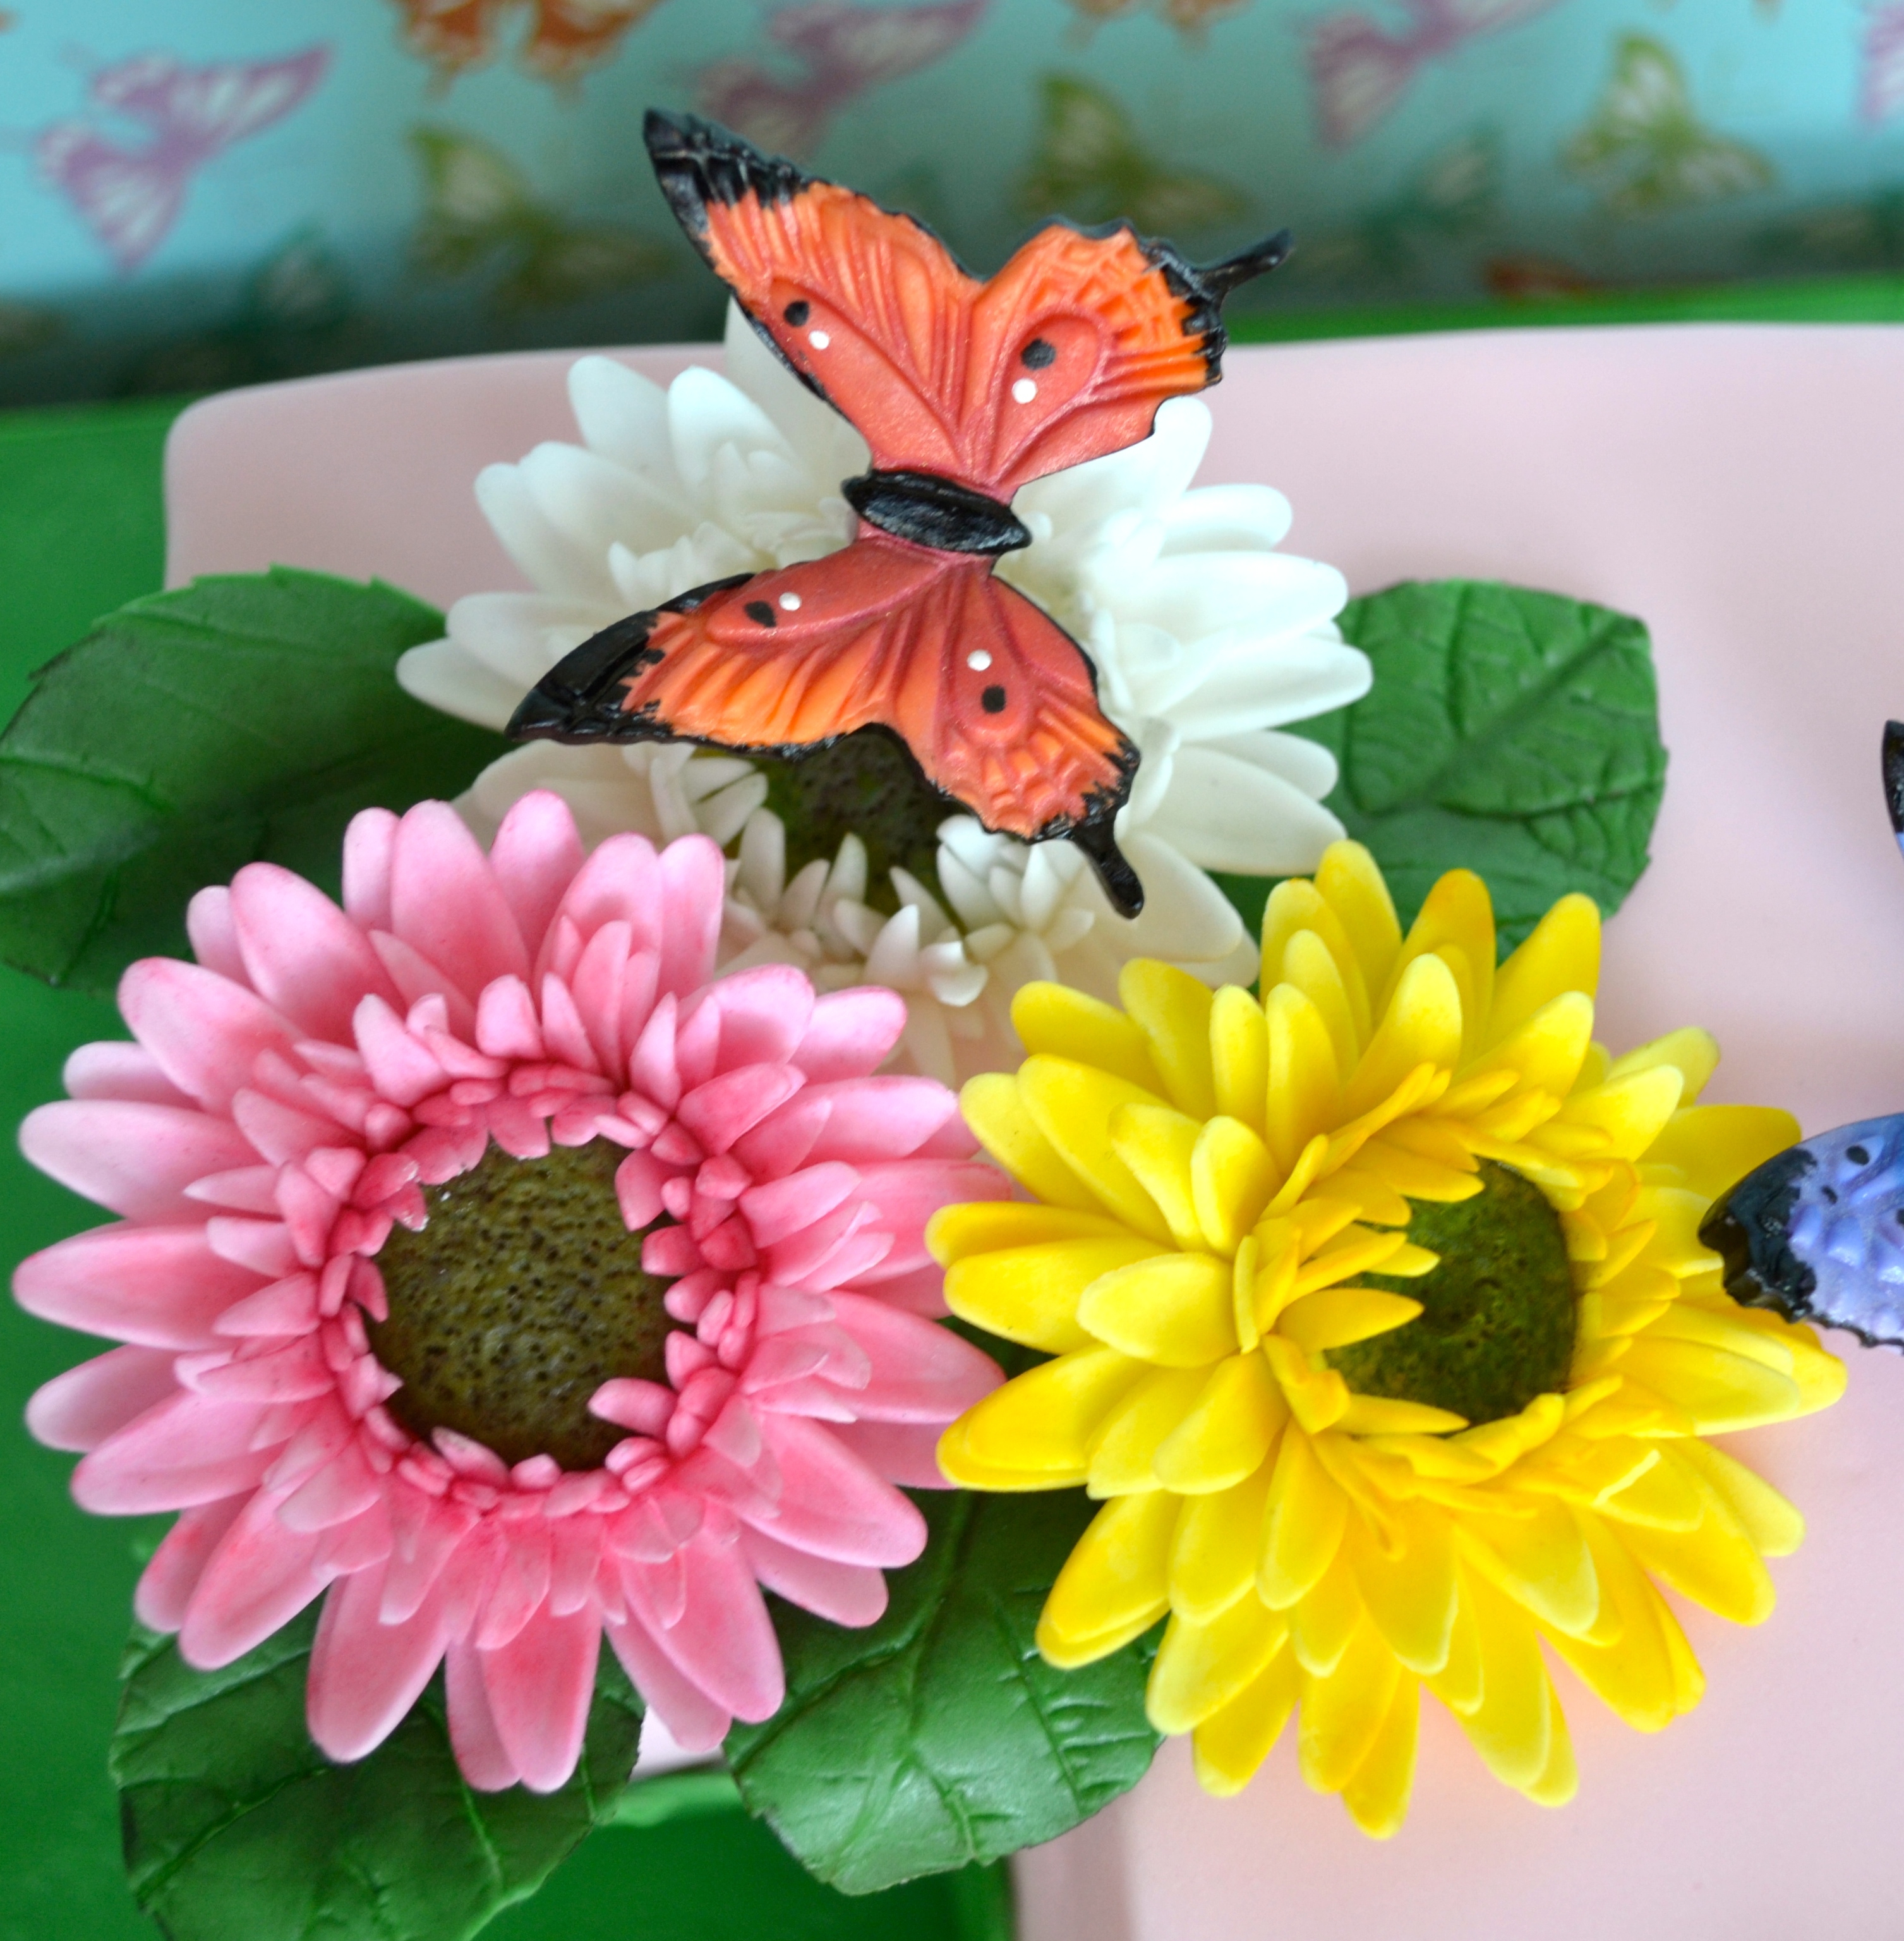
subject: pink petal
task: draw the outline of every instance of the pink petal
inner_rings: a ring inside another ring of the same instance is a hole
[[[453,1640],[446,1649],[445,1664],[449,1729],[452,1749],[465,1780],[477,1791],[496,1792],[516,1784],[520,1775],[512,1759],[505,1749],[491,1710],[478,1652],[468,1643]]]
[[[161,1632],[176,1631],[182,1622],[189,1600],[214,1551],[251,1498],[243,1493],[182,1512],[164,1538],[140,1576],[134,1600],[135,1615],[147,1627]]]
[[[176,1391],[172,1352],[145,1346],[122,1346],[76,1367],[41,1386],[28,1401],[25,1420],[30,1433],[47,1447],[86,1452]]]
[[[547,1598],[551,1580],[553,1547],[546,1520],[538,1515],[497,1526],[503,1549],[502,1566],[478,1617],[472,1636],[478,1648],[487,1654],[512,1642],[532,1622]]]
[[[866,1279],[876,1283],[914,1271],[931,1261],[924,1239],[924,1227],[934,1214],[948,1204],[1009,1199],[1013,1184],[998,1169],[983,1161],[909,1159],[863,1167],[860,1172],[860,1191],[878,1209],[877,1227],[894,1236],[894,1246]]]
[[[743,1530],[740,1547],[760,1582],[767,1588],[816,1615],[840,1625],[857,1628],[873,1624],[884,1613],[888,1600],[885,1579],[879,1570],[821,1558],[783,1544],[754,1528]]]
[[[729,1151],[739,1139],[795,1094],[803,1083],[802,1074],[795,1068],[784,1065],[757,1064],[729,1070],[699,1085],[681,1099],[676,1117],[710,1153]]]
[[[518,978],[497,979],[484,989],[478,1007],[475,1041],[484,1053],[496,1057],[539,1062],[547,1053],[534,1004],[526,983]]]
[[[202,967],[168,958],[148,958],[130,965],[120,982],[118,1007],[137,1039],[151,1051],[167,1077],[186,1093],[208,1105],[223,1107],[239,1087],[250,1081],[258,1058],[263,1051],[288,1052],[296,1034],[283,1017],[258,996],[239,983]]]
[[[257,1153],[273,1166],[301,1157],[315,1148],[335,1143],[345,1135],[335,1121],[313,1117],[261,1092],[242,1087],[233,1097],[231,1108],[233,1120]]]
[[[378,1093],[393,1103],[408,1107],[447,1087],[450,1075],[423,1045],[406,1029],[403,1021],[386,1001],[374,995],[362,998],[353,1018],[356,1041]]]
[[[619,920],[601,927],[590,939],[568,983],[578,1016],[587,1032],[593,1056],[589,1060],[577,1061],[585,1068],[591,1063],[604,1072],[615,1074],[624,1069],[621,1032],[623,973],[630,956],[631,929],[627,923]]]
[[[179,1652],[188,1664],[208,1670],[229,1664],[280,1628],[322,1591],[327,1580],[316,1567],[318,1537],[289,1532],[278,1519],[275,1496],[263,1492],[254,1496],[215,1551],[189,1600],[179,1633]]]
[[[836,1289],[829,1295],[836,1322],[872,1361],[873,1373],[866,1385],[854,1389],[848,1398],[856,1416],[864,1420],[946,1424],[992,1392],[1004,1378],[990,1357],[945,1326],[894,1308],[876,1298]]]
[[[674,1175],[646,1152],[631,1151],[619,1163],[614,1180],[621,1215],[631,1233],[641,1231],[659,1217],[662,1209],[662,1187]]]
[[[744,1720],[759,1721],[772,1716],[784,1697],[784,1674],[776,1638],[751,1569],[736,1542],[724,1545],[704,1533],[678,1554],[685,1576],[685,1600],[682,1616],[674,1626],[658,1631],[649,1621],[650,1633],[680,1671],[715,1703]]]
[[[287,1530],[300,1533],[315,1533],[350,1521],[384,1497],[387,1487],[366,1459],[358,1441],[353,1438],[333,1459],[302,1482],[279,1508],[278,1516]]]
[[[741,1510],[747,1520],[785,1544],[842,1562],[889,1567],[913,1561],[923,1548],[926,1534],[923,1520],[914,1506],[849,1452],[827,1429],[803,1419],[761,1414],[762,1432],[781,1469],[784,1487],[775,1515],[759,1517]]]
[[[843,1081],[822,1088],[830,1108],[811,1155],[815,1160],[833,1158],[857,1163],[894,1160],[913,1153],[958,1115],[955,1096],[934,1079],[887,1074]]]
[[[393,933],[452,976],[472,1002],[493,978],[512,974],[527,977],[532,965],[513,913],[484,854],[466,826],[446,802],[426,802],[415,805],[402,818],[396,834],[390,885]]]
[[[660,860],[666,919],[661,943],[662,959],[660,988],[684,996],[708,982],[711,975],[724,911],[726,863],[720,849],[708,837],[698,834],[680,838],[663,851]]]
[[[214,885],[198,891],[188,901],[186,917],[187,936],[195,961],[203,967],[243,985],[248,981],[238,942],[228,888]]]
[[[787,1063],[806,1034],[816,1007],[813,987],[805,972],[787,964],[768,964],[739,971],[705,988],[695,1002],[714,1006],[721,1020],[716,1070],[726,1070],[749,1064]]]
[[[741,1194],[738,1203],[756,1247],[772,1246],[833,1212],[854,1194],[860,1183],[859,1169],[838,1162],[827,1162],[750,1188]]]
[[[182,1189],[199,1177],[254,1163],[257,1155],[231,1121],[191,1109],[133,1101],[57,1101],[30,1112],[20,1129],[20,1145],[29,1161],[64,1185],[115,1212],[140,1219],[177,1219],[191,1217],[195,1211]]]
[[[512,805],[500,824],[490,851],[490,864],[533,961],[568,886],[583,864],[584,854],[571,812],[561,797],[546,790],[532,790]]]
[[[148,1347],[185,1350],[211,1346],[215,1323],[224,1313],[259,1288],[259,1276],[212,1253],[203,1226],[149,1227],[118,1224],[90,1230],[30,1256],[15,1270],[14,1298],[28,1312],[58,1324]]]
[[[665,916],[662,872],[652,844],[639,835],[625,832],[612,836],[597,847],[569,884],[547,931],[537,961],[538,971],[561,971],[551,954],[562,919],[566,919],[579,937],[585,939],[603,925],[618,920],[628,922],[636,949],[658,950],[662,946]]]
[[[274,1461],[276,1449],[253,1450],[249,1444],[267,1414],[267,1405],[215,1402],[182,1392],[149,1409],[83,1457],[71,1478],[72,1493],[81,1508],[102,1515],[133,1515],[191,1507],[252,1488]]]
[[[828,1432],[876,1475],[905,1489],[953,1487],[940,1469],[936,1450],[944,1427],[938,1423],[857,1422],[830,1423]]]
[[[390,1625],[380,1622],[379,1610],[385,1575],[382,1570],[365,1570],[334,1583],[327,1597],[313,1649],[307,1692],[307,1716],[311,1737],[330,1759],[346,1762],[362,1757],[384,1741],[408,1713],[442,1658],[445,1642],[441,1599],[430,1599],[404,1622]]]
[[[944,1270],[935,1262],[929,1262],[918,1268],[890,1279],[881,1275],[875,1282],[868,1276],[858,1283],[886,1304],[928,1318],[941,1319],[949,1313],[943,1298]]]
[[[390,928],[390,878],[399,818],[390,810],[374,807],[359,812],[348,825],[343,845],[342,882],[344,908],[351,919],[365,930]]]
[[[906,1021],[906,1003],[899,993],[881,986],[859,987],[820,997],[805,1035],[791,1058],[814,1084],[865,1075],[875,1071],[897,1044]]]
[[[170,1083],[151,1054],[136,1043],[108,1040],[81,1045],[69,1056],[63,1072],[63,1085],[72,1099],[93,1098],[130,1099],[182,1106],[192,1103],[188,1095]]]
[[[389,1496],[393,1526],[393,1551],[385,1571],[380,1614],[386,1623],[402,1622],[418,1609],[440,1579],[461,1542],[479,1521],[478,1512],[468,1505],[398,1484]]]
[[[371,992],[393,998],[396,993],[364,931],[314,885],[278,865],[260,862],[240,869],[230,888],[232,912],[249,980],[255,991],[308,1035],[347,1042],[350,1019],[358,999]]]
[[[646,1705],[661,1721],[683,1751],[698,1754],[717,1750],[732,1725],[732,1716],[681,1670],[657,1643],[639,1619],[631,1616],[625,1622],[605,1625],[610,1642]]]
[[[401,998],[400,1007],[405,1013],[419,1001],[439,996],[446,1004],[449,1029],[467,1039],[473,1035],[475,1012],[470,999],[463,993],[455,978],[404,940],[384,930],[369,932],[370,942]]]
[[[585,1731],[601,1638],[600,1619],[585,1609],[563,1618],[539,1614],[508,1645],[478,1653],[491,1712],[500,1742],[527,1787],[533,1792],[552,1793],[565,1783],[574,1770]]]

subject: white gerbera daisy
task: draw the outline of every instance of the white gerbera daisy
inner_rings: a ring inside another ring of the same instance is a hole
[[[1129,449],[1027,486],[1013,504],[1035,540],[997,568],[1084,644],[1098,671],[1102,704],[1144,757],[1117,835],[1146,888],[1146,910],[1134,922],[1117,916],[1081,852],[1062,841],[1028,845],[956,815],[940,825],[934,888],[900,867],[874,885],[860,844],[787,875],[785,838],[763,775],[741,758],[668,744],[573,749],[536,743],[492,764],[458,805],[482,833],[530,788],[553,787],[571,803],[586,839],[631,828],[665,840],[697,827],[739,851],[732,867],[726,951],[736,961],[796,961],[830,986],[872,980],[903,992],[909,1007],[906,1060],[949,1081],[1013,1060],[1009,1000],[1025,981],[1051,977],[1108,997],[1128,958],[1160,956],[1212,982],[1252,977],[1255,947],[1209,870],[1282,876],[1309,870],[1342,828],[1321,803],[1337,779],[1331,757],[1282,726],[1355,699],[1370,684],[1368,662],[1332,625],[1347,589],[1334,569],[1277,551],[1291,517],[1283,495],[1261,484],[1189,489],[1211,431],[1203,401],[1181,398],[1162,408],[1152,436]],[[567,653],[610,622],[716,579],[819,557],[848,543],[854,520],[838,488],[869,463],[865,443],[842,418],[804,390],[730,306],[723,375],[695,366],[664,390],[608,357],[584,357],[571,368],[569,393],[584,444],[547,443],[478,477],[478,504],[537,592],[472,594],[450,610],[448,637],[405,655],[398,674],[412,695],[451,714],[500,729],[524,694]]]

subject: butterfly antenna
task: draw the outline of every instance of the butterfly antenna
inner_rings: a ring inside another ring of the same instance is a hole
[[[1197,268],[1196,276],[1212,301],[1218,306],[1239,286],[1275,269],[1287,259],[1294,246],[1292,233],[1285,228],[1245,250],[1215,264]]]
[[[1882,769],[1886,800],[1891,824],[1901,849],[1904,849],[1904,723],[1892,720],[1886,723],[1882,738]]]

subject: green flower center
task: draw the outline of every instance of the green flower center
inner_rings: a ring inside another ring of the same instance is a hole
[[[1576,1298],[1559,1216],[1536,1186],[1505,1166],[1481,1161],[1482,1192],[1459,1203],[1411,1201],[1408,1238],[1440,1255],[1440,1264],[1428,1275],[1412,1279],[1368,1273],[1362,1282],[1420,1301],[1424,1311],[1411,1322],[1369,1340],[1328,1350],[1327,1359],[1354,1390],[1371,1395],[1408,1400],[1456,1412],[1474,1426],[1514,1415],[1542,1394],[1563,1389],[1575,1343]]]
[[[891,867],[902,867],[939,896],[936,864],[938,825],[960,806],[929,784],[903,744],[882,729],[869,728],[839,738],[796,759],[767,760],[768,803],[786,825],[786,867],[789,879],[814,859],[832,860],[848,833],[859,836],[868,851],[869,904],[891,915],[898,906],[888,879]]]
[[[623,1149],[599,1138],[579,1148],[555,1147],[542,1160],[517,1160],[492,1144],[478,1166],[444,1184],[424,1189],[428,1222],[419,1233],[396,1227],[377,1258],[390,1306],[389,1319],[367,1327],[373,1353],[405,1384],[387,1404],[393,1416],[419,1438],[442,1426],[476,1440],[511,1463],[546,1452],[567,1470],[594,1468],[628,1432],[588,1414],[588,1401],[604,1381],[618,1376],[665,1381],[664,1343],[675,1325],[662,1304],[669,1282],[642,1270],[642,1235],[624,1226],[613,1183]]]

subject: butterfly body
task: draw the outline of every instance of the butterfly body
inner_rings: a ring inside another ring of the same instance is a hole
[[[1868,1345],[1904,1349],[1904,1113],[1855,1122],[1802,1141],[1764,1162],[1715,1202],[1701,1230],[1701,1241],[1723,1258],[1727,1291],[1744,1304],[1772,1307],[1790,1319],[1848,1330]],[[1883,742],[1883,774],[1887,808],[1901,850],[1904,850],[1904,723],[1887,723]]]
[[[1145,438],[1164,399],[1202,390],[1220,373],[1221,298],[1235,283],[1281,260],[1286,237],[1206,271],[1120,227],[1092,235],[1056,223],[1040,231],[989,282],[971,277],[928,231],[700,122],[649,115],[647,139],[662,188],[690,237],[732,289],[761,335],[804,384],[851,417],[870,447],[871,469],[842,487],[860,518],[849,546],[823,558],[703,588],[610,628],[562,662],[518,710],[511,734],[576,741],[683,738],[787,757],[869,726],[899,735],[931,784],[995,829],[1031,841],[1069,836],[1086,851],[1117,907],[1134,915],[1142,891],[1111,834],[1137,765],[1137,750],[1098,706],[1094,670],[1083,650],[1036,604],[995,576],[996,558],[1031,540],[1009,507],[1022,484]]]

